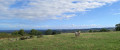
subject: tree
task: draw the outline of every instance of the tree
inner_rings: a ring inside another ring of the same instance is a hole
[[[12,31],[12,35],[19,35],[19,32],[18,31],[14,31],[13,33]]]
[[[37,34],[37,38],[43,37],[42,36],[42,32],[38,31]]]
[[[57,34],[61,34],[61,32],[59,31],[57,31]]]
[[[52,35],[52,31],[53,30],[49,29],[45,32],[45,35]]]
[[[25,33],[23,29],[22,29],[17,33],[23,36]]]
[[[94,32],[91,30],[89,30],[89,32]]]
[[[30,35],[42,35],[42,32],[38,31],[34,29],[32,29],[30,33]]]
[[[54,35],[58,33],[55,31],[51,33],[53,34],[51,35]]]
[[[53,30],[52,35],[58,34],[61,34],[61,32],[59,31],[54,31]]]
[[[42,35],[42,32],[39,31],[38,30],[36,35]]]
[[[93,32],[99,32],[99,30],[93,30]]]
[[[37,34],[37,30],[33,29],[32,29],[30,33],[30,35],[36,35]]]
[[[115,26],[115,30],[118,31],[120,31],[120,24],[116,24]]]
[[[104,29],[104,28],[99,31],[101,32],[108,32],[109,30],[108,29]]]

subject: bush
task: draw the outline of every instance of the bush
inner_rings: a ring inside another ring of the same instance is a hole
[[[115,29],[117,30],[115,31],[120,31],[120,24],[116,24]]]
[[[89,30],[89,32],[94,32],[91,30]]]
[[[42,35],[42,32],[38,31],[37,31],[36,35]]]
[[[0,33],[0,38],[11,38],[20,37],[17,35],[12,35],[9,33]]]
[[[61,34],[61,32],[57,31],[53,31],[52,34],[53,35],[57,34]]]
[[[42,32],[38,31],[34,29],[33,28],[29,34],[32,35],[42,35]]]
[[[12,35],[19,35],[19,32],[17,31],[13,32],[12,31]]]
[[[111,30],[105,29],[101,29],[100,32],[107,32]]]
[[[37,33],[38,31],[34,29],[33,28],[29,34],[32,35],[37,35]]]
[[[49,29],[45,32],[45,35],[52,35],[52,31],[53,30]]]
[[[22,29],[17,33],[20,34],[22,36],[26,35],[25,34],[24,30]]]
[[[99,30],[93,30],[93,32],[99,32]]]
[[[53,35],[57,34],[58,33],[54,31],[52,34]]]

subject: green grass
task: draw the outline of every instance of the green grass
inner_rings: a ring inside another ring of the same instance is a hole
[[[76,38],[73,33],[69,33],[56,35],[46,35],[42,38],[35,38],[26,40],[10,41],[6,39],[4,39],[0,40],[0,50],[120,50],[120,32],[101,32],[97,33],[81,33],[80,37]]]

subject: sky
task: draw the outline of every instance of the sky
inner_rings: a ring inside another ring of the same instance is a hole
[[[115,27],[115,23],[116,24],[120,23],[120,1],[118,0],[0,0],[0,30],[12,30],[27,29],[25,30],[34,29],[79,29],[96,28],[111,27]]]

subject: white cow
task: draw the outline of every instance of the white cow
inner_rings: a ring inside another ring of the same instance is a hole
[[[75,37],[79,37],[80,35],[80,30],[79,32],[75,32]]]

